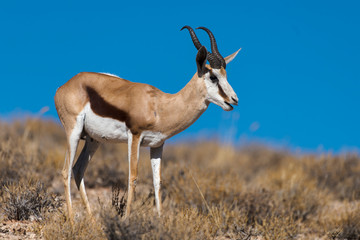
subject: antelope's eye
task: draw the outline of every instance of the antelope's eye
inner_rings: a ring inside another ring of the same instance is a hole
[[[217,83],[218,82],[218,78],[214,75],[211,75],[210,78],[212,82]]]

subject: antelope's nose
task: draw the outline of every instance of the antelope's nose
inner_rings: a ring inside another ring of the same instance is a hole
[[[232,104],[237,106],[238,104],[238,99],[235,95],[235,97],[231,97],[232,101],[233,101]]]

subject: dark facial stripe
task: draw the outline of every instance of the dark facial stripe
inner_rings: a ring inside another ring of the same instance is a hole
[[[116,107],[105,101],[105,99],[97,93],[94,89],[90,87],[86,87],[87,95],[88,93],[91,108],[94,113],[100,116],[114,119],[127,123],[129,119],[129,118],[128,114],[124,111]]]
[[[218,85],[218,92],[223,98],[226,102],[230,102],[230,99],[229,98],[225,93],[219,84]]]

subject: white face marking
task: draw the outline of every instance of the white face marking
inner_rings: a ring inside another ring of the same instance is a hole
[[[210,73],[206,73],[204,77],[205,79],[205,84],[207,89],[208,97],[207,95],[207,100],[213,103],[222,107],[223,103],[222,104],[223,100],[222,98],[218,93],[218,88],[217,84],[212,82],[210,78]]]
[[[237,99],[237,97],[234,91],[231,86],[227,81],[227,77],[221,74],[219,69],[212,69],[212,73],[217,77],[218,81],[214,82],[210,79],[210,74],[209,72],[204,75],[205,80],[205,84],[207,88],[208,96],[207,95],[207,100],[223,108],[223,110],[228,111],[232,110],[233,108],[227,104],[226,105],[225,100],[219,93],[219,84],[225,94],[229,97],[229,103],[233,103],[232,102],[231,98]]]

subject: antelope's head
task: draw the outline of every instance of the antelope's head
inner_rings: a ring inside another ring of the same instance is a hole
[[[234,110],[233,109],[232,105],[238,105],[238,98],[231,85],[227,82],[226,64],[233,60],[240,50],[240,49],[234,53],[224,58],[221,55],[217,47],[216,41],[211,31],[204,27],[200,27],[196,29],[201,29],[206,31],[210,38],[211,44],[211,49],[212,53],[208,52],[206,48],[203,46],[201,44],[192,28],[188,26],[184,26],[181,30],[188,29],[193,42],[198,51],[196,58],[197,67],[197,71],[198,77],[204,79],[207,90],[207,100],[223,108],[223,110],[228,111]],[[209,60],[209,65],[205,63]]]

